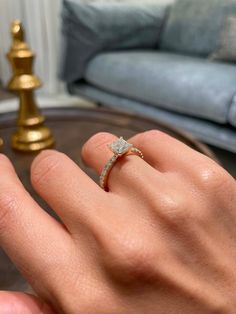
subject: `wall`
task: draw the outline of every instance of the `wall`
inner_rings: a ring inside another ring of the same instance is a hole
[[[43,92],[47,94],[54,94],[63,90],[62,84],[57,79],[59,43],[60,17],[60,10],[61,0],[0,0],[0,71],[0,77],[4,85],[5,85],[10,76],[10,70],[5,55],[9,49],[11,43],[10,34],[10,24],[12,20],[17,19],[22,20],[26,31],[26,38],[33,51],[36,53],[35,71],[44,82]]]

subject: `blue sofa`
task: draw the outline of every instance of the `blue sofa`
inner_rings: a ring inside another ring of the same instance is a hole
[[[236,14],[236,0],[177,0],[173,5],[160,6],[154,3],[144,4],[114,3],[110,1],[98,1],[85,4],[80,0],[65,0],[63,4],[62,19],[62,31],[63,35],[61,77],[67,84],[70,93],[90,99],[104,105],[158,119],[185,130],[191,133],[197,138],[205,142],[236,153],[236,67],[234,63],[222,61],[212,61],[210,57],[218,49],[221,32],[227,16]]]

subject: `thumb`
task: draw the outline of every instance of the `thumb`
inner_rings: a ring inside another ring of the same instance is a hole
[[[18,292],[10,292],[0,291],[0,314],[52,314],[56,314],[48,305],[34,296],[29,294]]]

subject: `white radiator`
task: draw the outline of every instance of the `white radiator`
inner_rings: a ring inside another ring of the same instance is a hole
[[[42,80],[44,84],[41,90],[44,94],[57,94],[63,91],[63,85],[57,78],[57,73],[59,65],[60,33],[60,14],[61,0],[0,0],[0,79],[5,85],[10,76],[10,70],[5,55],[9,48],[11,40],[9,31],[11,20],[18,19],[22,20],[25,30],[26,38],[31,48],[36,54],[35,72]]]

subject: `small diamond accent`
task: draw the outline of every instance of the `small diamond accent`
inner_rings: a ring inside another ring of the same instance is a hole
[[[100,178],[100,185],[107,193],[109,189],[107,185],[109,174],[112,168],[116,162],[119,158],[127,153],[128,154],[135,154],[142,158],[144,158],[144,157],[141,151],[133,146],[133,145],[124,140],[122,136],[120,138],[109,145],[108,144],[108,148],[115,154],[108,161],[105,165],[101,173]]]
[[[120,137],[120,138],[109,145],[108,146],[115,155],[122,155],[128,152],[133,145],[124,140],[123,137]]]

